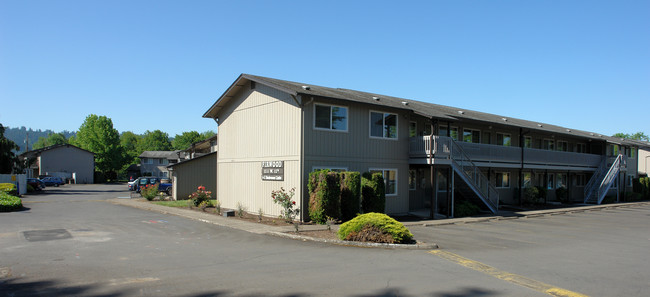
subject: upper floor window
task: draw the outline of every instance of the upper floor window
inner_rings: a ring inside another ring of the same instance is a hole
[[[506,146],[510,146],[512,145],[511,138],[511,134],[499,133],[496,134],[497,138],[496,144],[499,145]]]
[[[525,136],[524,139],[524,147],[527,148],[532,148],[533,144],[532,137],[530,136]]]
[[[480,143],[480,134],[481,134],[479,130],[469,129],[463,129],[463,141],[465,142],[476,143]]]
[[[398,135],[397,124],[397,114],[387,113],[374,112],[370,111],[370,136],[373,137],[395,139],[397,139]]]
[[[417,123],[412,121],[412,122],[409,123],[409,137],[416,137],[417,135]]]
[[[143,158],[143,164],[153,164],[153,159],[149,158]]]
[[[327,105],[315,104],[314,127],[318,129],[332,130],[341,131],[348,131],[348,110],[346,107]]]
[[[160,165],[168,165],[169,163],[170,162],[166,159],[158,159],[159,166]]]
[[[575,148],[575,152],[580,153],[586,153],[586,144],[582,143],[576,143]]]
[[[542,143],[542,148],[546,150],[555,150],[555,141],[550,139],[544,139]]]
[[[568,143],[565,141],[558,141],[557,144],[557,150],[560,151],[568,151]]]

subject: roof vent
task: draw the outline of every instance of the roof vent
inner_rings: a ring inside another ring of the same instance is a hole
[[[502,118],[503,121],[508,121],[508,119],[506,118]]]
[[[408,103],[409,102],[405,101],[400,102],[405,106],[409,105],[408,104]]]
[[[541,124],[537,124],[538,127],[543,127],[543,125]]]
[[[566,129],[567,132],[573,132],[569,129]]]
[[[305,90],[310,90],[310,87],[308,86],[302,86],[302,89]]]
[[[592,136],[596,135],[594,133],[590,133],[591,137]]]
[[[462,111],[458,111],[459,114],[464,114],[465,112],[461,110]]]
[[[372,99],[376,101],[379,101],[381,99],[379,97],[375,96],[373,96]]]

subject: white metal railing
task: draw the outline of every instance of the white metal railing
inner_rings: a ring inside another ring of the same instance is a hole
[[[608,158],[604,158],[603,162],[597,171],[598,174],[594,174],[585,188],[585,203],[594,202],[597,204],[601,204],[608,191],[612,186],[622,168],[624,168],[626,164],[626,159],[624,155],[620,154],[614,160],[611,165],[608,166]]]
[[[438,136],[433,138],[435,143],[434,146],[436,149],[436,158],[438,158],[440,153],[447,155],[452,162],[452,167],[455,171],[479,197],[488,207],[493,213],[497,213],[499,202],[499,195],[495,187],[490,183],[488,179],[472,161],[468,155],[463,150],[451,137],[442,137]]]

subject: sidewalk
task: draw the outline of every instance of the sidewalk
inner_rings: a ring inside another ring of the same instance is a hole
[[[306,240],[353,246],[418,249],[434,249],[438,246],[433,243],[420,243],[419,245],[379,244],[353,242],[315,238],[290,233],[295,230],[293,226],[273,226],[245,221],[233,218],[227,218],[222,216],[181,208],[163,206],[131,199],[116,198],[107,200],[114,204],[124,205],[145,210],[174,215],[216,225],[258,234],[266,234],[300,240]],[[428,227],[455,224],[462,224],[536,217],[575,213],[617,208],[621,208],[650,205],[650,202],[636,202],[599,205],[579,205],[572,207],[542,210],[524,211],[500,211],[499,215],[448,219],[411,221],[402,223],[406,226],[423,226]],[[300,225],[300,231],[314,231],[327,230],[327,225]],[[337,232],[339,225],[331,225],[332,230]],[[418,239],[418,234],[414,233],[415,238]]]

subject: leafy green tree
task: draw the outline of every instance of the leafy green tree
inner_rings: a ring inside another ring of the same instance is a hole
[[[159,130],[149,131],[147,130],[143,136],[138,143],[138,147],[140,152],[147,151],[172,151],[172,145],[170,140],[168,134]]]
[[[34,150],[54,145],[63,144],[67,144],[68,142],[68,138],[67,140],[63,134],[64,133],[50,133],[47,138],[43,137],[39,137],[39,138],[35,144],[34,142],[33,146],[32,146]]]
[[[211,130],[206,130],[208,131],[203,132],[200,134],[202,139],[200,140],[205,140],[217,134],[215,132]]]
[[[19,148],[14,142],[6,138],[5,138],[4,134],[5,130],[4,126],[0,123],[0,174],[8,174],[12,173],[12,171],[17,160],[17,159],[13,150],[18,150]]]
[[[99,116],[92,114],[86,117],[84,122],[80,127],[73,144],[81,148],[89,151],[95,153],[95,164],[97,170],[105,174],[114,173],[122,168],[123,164],[123,150],[121,145],[118,131],[113,126],[112,120],[105,116]]]
[[[617,133],[612,136],[614,137],[628,139],[634,140],[649,141],[650,141],[650,137],[644,134],[644,132],[637,132],[633,134],[621,133]]]
[[[188,132],[184,132],[180,135],[176,135],[173,141],[172,140],[172,145],[175,150],[184,150],[190,147],[191,145],[192,144],[200,141],[205,140],[197,131],[190,131]]]

